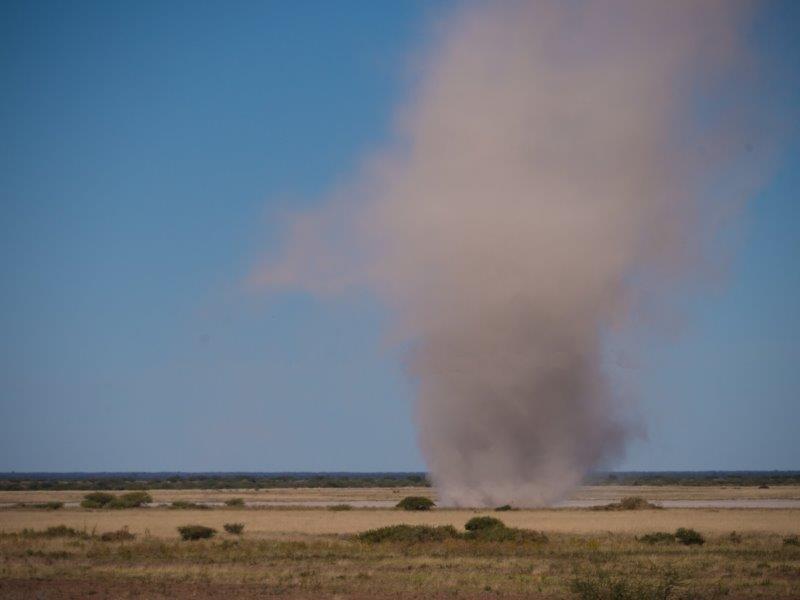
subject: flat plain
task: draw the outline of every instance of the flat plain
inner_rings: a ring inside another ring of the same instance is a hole
[[[437,509],[417,513],[385,508],[353,508],[346,510],[304,506],[215,507],[208,509],[173,509],[161,506],[120,510],[67,508],[55,510],[13,506],[51,501],[78,502],[86,492],[68,491],[0,492],[0,570],[0,598],[262,598],[621,598],[800,598],[800,546],[791,541],[800,533],[800,509],[678,508],[612,511],[577,508],[510,510]],[[408,495],[431,495],[431,488],[296,488],[261,490],[152,490],[154,502],[220,502],[235,497],[258,503],[393,501]],[[767,488],[702,486],[587,486],[576,491],[572,498],[615,501],[632,494],[654,501],[672,499],[800,499],[800,485]],[[451,539],[371,542],[357,538],[360,532],[399,524],[453,527],[461,533],[467,520],[479,515],[497,517],[510,527],[544,532],[548,541]],[[671,533],[680,527],[695,529],[706,539],[703,545],[685,545],[672,541],[648,543],[640,538],[651,532]],[[189,524],[205,525],[218,531],[212,539],[182,542],[176,527]],[[124,529],[135,538],[104,541],[101,534]],[[224,523],[244,523],[243,535],[227,534]]]

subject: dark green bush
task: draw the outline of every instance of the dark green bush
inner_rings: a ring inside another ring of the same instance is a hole
[[[244,523],[225,523],[223,526],[226,532],[230,534],[241,535],[245,527]]]
[[[662,543],[667,543],[675,541],[675,536],[673,533],[663,532],[653,532],[644,535],[638,538],[638,542],[639,541],[651,544]]]
[[[118,497],[112,494],[103,492],[95,492],[86,494],[80,505],[84,508],[100,508],[121,509],[136,508],[153,501],[151,495],[141,490],[125,493]]]
[[[183,540],[187,541],[192,540],[207,539],[213,537],[217,533],[215,529],[200,525],[185,525],[177,528]]]
[[[396,506],[398,508],[411,511],[429,510],[435,506],[435,503],[427,497],[409,496],[402,499]]]
[[[335,511],[348,511],[353,509],[352,505],[346,504],[335,504],[337,505],[332,505],[328,507],[328,510]]]
[[[242,507],[246,504],[242,498],[231,498],[225,501],[225,505],[229,507]]]
[[[31,538],[56,538],[61,537],[87,539],[91,536],[84,531],[75,529],[62,524],[62,525],[48,527],[44,530],[40,531],[25,528],[21,533],[22,537]]]
[[[784,546],[785,545],[796,546],[800,546],[800,536],[796,535],[790,535],[783,539]]]
[[[65,506],[63,502],[55,501],[49,501],[51,502],[38,503],[30,505],[31,508],[47,510],[56,510],[61,509]]]
[[[659,509],[663,507],[651,503],[639,496],[631,496],[623,498],[618,502],[600,506],[592,507],[593,510],[634,510]]]
[[[118,530],[109,532],[104,532],[100,537],[101,541],[108,542],[114,542],[129,541],[135,539],[136,535],[128,531],[128,527],[124,525],[124,527]]]
[[[474,517],[467,521],[464,528],[468,531],[474,531],[500,527],[504,529],[505,525],[503,522],[496,518],[488,516],[477,516],[479,517]]]
[[[458,538],[459,535],[455,528],[449,525],[445,526],[407,525],[401,524],[369,530],[358,535],[358,539],[364,541],[373,543],[384,542],[432,542],[441,541]]]
[[[505,505],[499,506],[495,508],[495,511],[501,512],[506,511],[510,511],[514,510],[511,505],[507,504]]]
[[[681,543],[685,545],[700,545],[704,544],[705,540],[701,534],[695,530],[690,528],[678,528],[675,533],[675,538]]]
[[[84,496],[84,499],[81,503],[81,507],[86,508],[103,508],[116,499],[116,496],[112,494],[104,492],[92,492]]]

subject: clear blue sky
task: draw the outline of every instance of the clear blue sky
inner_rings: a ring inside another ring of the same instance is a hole
[[[295,294],[269,299],[245,289],[242,281],[277,237],[282,213],[314,203],[352,173],[362,155],[389,137],[392,112],[405,95],[408,59],[424,39],[428,20],[443,8],[427,2],[115,2],[2,2],[0,17],[0,470],[423,470],[412,421],[412,390],[404,379],[398,355],[382,339],[384,312],[368,298],[330,303]],[[650,439],[633,445],[624,469],[800,469],[800,147],[794,135],[774,178],[748,209],[726,284],[691,301],[682,337],[648,344],[640,375]],[[789,1],[766,3],[753,29],[759,45],[780,72],[782,99],[800,103],[800,4]]]

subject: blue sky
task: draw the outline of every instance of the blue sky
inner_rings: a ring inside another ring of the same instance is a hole
[[[5,2],[0,5],[0,278],[0,470],[413,470],[425,468],[414,439],[411,386],[405,381],[398,352],[386,345],[382,330],[387,315],[368,297],[329,302],[294,293],[268,298],[243,286],[247,274],[276,242],[284,213],[313,204],[353,173],[361,157],[390,137],[393,111],[406,96],[409,64],[443,2],[340,2],[332,3],[211,3]],[[800,235],[800,145],[792,134],[774,177],[746,211],[725,281],[686,302],[681,336],[649,341],[638,373],[649,437],[634,444],[622,469],[800,469],[800,349]],[[800,9],[790,1],[764,4],[752,32],[777,74],[780,101],[800,105]]]

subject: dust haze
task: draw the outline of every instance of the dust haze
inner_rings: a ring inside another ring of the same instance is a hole
[[[658,310],[644,309],[665,301],[667,289],[698,276],[720,223],[731,218],[751,194],[759,178],[759,126],[748,107],[755,61],[742,36],[751,14],[746,5],[729,1],[630,1],[468,3],[442,17],[416,62],[417,78],[396,114],[395,139],[363,159],[362,168],[312,212],[296,215],[287,227],[285,245],[253,277],[271,290],[298,289],[325,296],[366,288],[383,300],[394,318],[390,339],[408,349],[407,370],[415,385],[419,441],[442,504],[539,506],[560,498],[591,469],[612,465],[623,456],[626,444],[640,429],[634,401],[603,356],[611,333],[648,327]]]

